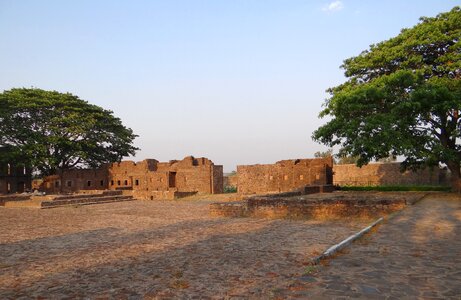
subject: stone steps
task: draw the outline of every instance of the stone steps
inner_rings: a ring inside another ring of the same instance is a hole
[[[89,205],[96,204],[100,204],[125,201],[130,201],[135,200],[132,196],[122,195],[101,195],[96,196],[92,194],[91,197],[82,197],[82,195],[76,195],[75,197],[69,196],[64,197],[64,199],[60,198],[57,198],[53,200],[37,200],[15,201],[9,201],[5,203],[5,207],[30,207],[46,209],[47,208],[52,208],[70,206]]]
[[[83,194],[63,195],[59,195],[54,198],[54,200],[60,200],[77,199],[96,198],[107,196],[119,196],[123,194],[123,191],[113,190],[115,191],[105,191],[101,194],[102,193],[96,194]]]
[[[132,196],[125,196],[122,195],[118,196],[112,196],[92,197],[88,198],[68,199],[61,200],[45,201],[41,202],[41,208],[52,208],[65,206],[84,205],[98,204],[116,202],[126,201],[130,201],[134,200]]]

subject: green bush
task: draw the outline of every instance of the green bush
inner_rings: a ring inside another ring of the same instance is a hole
[[[237,187],[233,186],[225,186],[224,189],[224,193],[236,193],[237,191]]]

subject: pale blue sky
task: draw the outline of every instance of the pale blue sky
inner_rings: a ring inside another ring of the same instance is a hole
[[[314,152],[327,148],[311,141],[311,133],[325,121],[317,117],[326,96],[325,90],[344,81],[343,72],[339,67],[344,59],[358,54],[372,44],[397,35],[401,28],[414,26],[421,16],[434,16],[461,3],[447,0],[392,1],[353,1],[243,0],[221,1],[216,0],[110,1],[85,0],[73,1],[10,1],[0,0],[0,91],[16,87],[33,87],[72,93],[87,101],[111,110],[139,135],[135,143],[141,149],[134,160],[153,158],[163,161],[182,158],[188,155],[208,157],[228,171],[234,170],[237,164],[271,163],[283,159],[312,157]]]

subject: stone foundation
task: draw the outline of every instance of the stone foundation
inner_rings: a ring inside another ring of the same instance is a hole
[[[210,205],[210,212],[212,216],[229,217],[250,217],[273,218],[316,219],[341,219],[353,217],[354,218],[374,218],[387,215],[391,213],[402,209],[408,205],[410,205],[424,197],[426,193],[384,193],[366,192],[337,192],[330,194],[300,195],[290,195],[287,193],[275,195],[251,197],[239,202],[215,203]]]
[[[126,191],[131,193],[132,196],[138,200],[172,200],[186,197],[195,195],[198,192],[191,192],[169,191],[150,191],[134,190],[132,191]]]

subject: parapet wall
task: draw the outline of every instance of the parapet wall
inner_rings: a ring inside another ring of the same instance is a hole
[[[333,183],[332,172],[333,160],[330,156],[329,158],[303,159],[283,160],[274,164],[237,166],[238,180],[238,193],[243,194],[257,194],[285,192],[300,188],[307,185],[328,185]]]
[[[407,171],[403,173],[400,172],[400,163],[371,163],[358,168],[355,164],[338,165],[334,165],[333,170],[334,175],[333,180],[334,185],[345,186],[369,186],[392,185],[448,185],[449,181],[447,171],[443,169],[437,168],[414,171]]]

